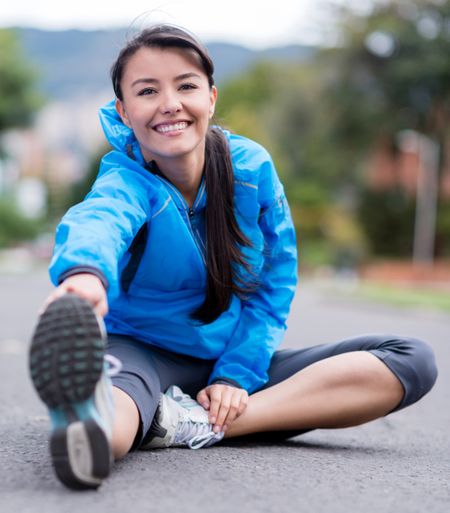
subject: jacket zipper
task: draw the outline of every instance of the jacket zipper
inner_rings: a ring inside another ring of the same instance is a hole
[[[177,189],[169,182],[163,178],[158,175],[155,175],[172,190],[181,202],[184,207],[185,216],[189,230],[196,245],[201,257],[204,264],[206,267],[206,260],[205,255],[201,247],[201,238],[198,233],[198,231],[193,229],[192,222],[196,213],[194,209],[195,206],[201,198],[203,194],[204,182],[202,184],[200,188],[201,191],[197,201],[194,203],[193,207],[189,207],[187,203],[183,197]]]

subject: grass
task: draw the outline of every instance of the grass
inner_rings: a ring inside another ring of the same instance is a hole
[[[352,295],[364,299],[404,307],[417,307],[444,311],[450,313],[450,290],[438,290],[426,287],[410,286],[393,286],[382,283],[366,282],[360,282],[352,291]]]

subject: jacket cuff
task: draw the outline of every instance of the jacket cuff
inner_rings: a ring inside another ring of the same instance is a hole
[[[231,379],[227,378],[218,377],[216,378],[210,382],[210,385],[215,384],[222,384],[232,386],[238,388],[243,388],[239,383]]]
[[[88,266],[77,266],[69,269],[61,274],[58,279],[58,284],[60,284],[69,277],[77,274],[86,273],[92,274],[99,278],[103,285],[107,291],[109,285],[107,280],[103,272],[98,269],[94,267]]]

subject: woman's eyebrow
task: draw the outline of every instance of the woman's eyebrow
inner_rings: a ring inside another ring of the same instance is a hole
[[[179,81],[184,80],[190,78],[200,78],[202,77],[198,74],[194,72],[187,72],[189,73],[184,73],[176,76],[173,81]],[[132,82],[131,87],[132,87],[140,83],[151,84],[157,84],[160,82],[158,79],[152,78],[139,78]]]
[[[140,83],[144,83],[149,84],[159,83],[159,80],[151,78],[139,78],[132,82],[131,87],[132,87]]]
[[[184,80],[184,79],[193,78],[200,78],[202,77],[198,74],[193,72],[189,72],[177,76],[176,78],[175,76],[175,81]]]

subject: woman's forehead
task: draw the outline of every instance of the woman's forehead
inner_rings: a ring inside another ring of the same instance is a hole
[[[205,76],[206,74],[201,62],[200,56],[194,50],[174,47],[167,48],[151,47],[140,47],[129,59],[125,67],[124,74],[124,78],[137,73],[149,73],[156,78],[159,76],[164,76],[173,74],[189,72],[191,70],[195,70]]]

